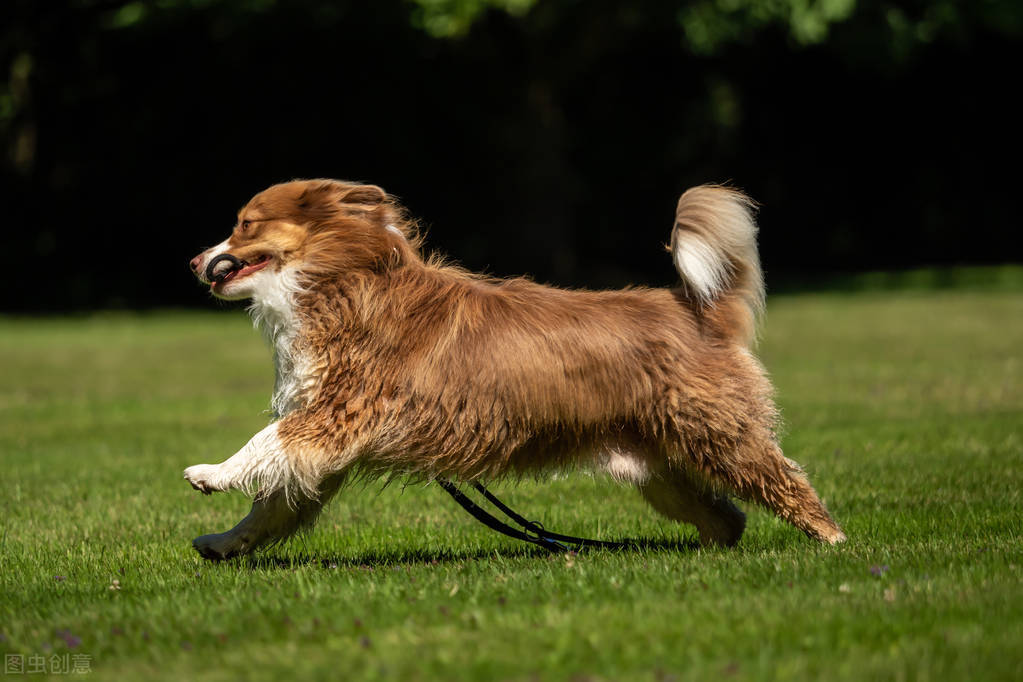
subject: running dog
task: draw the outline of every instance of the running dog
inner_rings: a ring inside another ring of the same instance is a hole
[[[219,299],[251,301],[250,312],[272,347],[277,380],[271,400],[274,421],[221,464],[187,467],[183,476],[201,493],[239,489],[255,496],[251,512],[230,531],[195,538],[194,547],[206,559],[227,559],[281,540],[313,522],[325,502],[355,476],[403,476],[422,481],[446,478],[464,481],[579,467],[601,470],[637,488],[659,514],[695,525],[703,545],[734,546],[744,531],[745,517],[728,496],[758,502],[817,541],[835,544],[845,539],[797,463],[783,456],[775,435],[779,420],[766,374],[751,350],[765,299],[751,199],[733,188],[707,185],[688,189],[678,202],[669,248],[682,283],[673,289],[637,288],[612,291],[570,290],[541,285],[524,278],[498,279],[475,274],[424,254],[415,222],[397,200],[377,186],[331,180],[304,180],[275,185],[256,195],[242,208],[230,237],[192,259],[191,270]]]

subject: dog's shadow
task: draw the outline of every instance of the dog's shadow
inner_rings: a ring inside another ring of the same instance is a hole
[[[283,556],[266,552],[243,559],[242,566],[256,570],[283,570],[314,565],[318,565],[325,569],[370,570],[427,565],[449,564],[489,559],[497,556],[514,559],[523,558],[548,559],[564,556],[563,552],[553,552],[538,546],[526,545],[512,548],[463,550],[452,549],[430,550],[397,550],[381,552],[368,552],[356,556],[314,555],[302,553],[292,556]],[[577,551],[573,550],[570,554],[630,554],[650,552],[691,552],[700,549],[700,543],[693,539],[633,538],[617,541],[623,543],[623,547],[611,549],[594,547],[584,547]]]

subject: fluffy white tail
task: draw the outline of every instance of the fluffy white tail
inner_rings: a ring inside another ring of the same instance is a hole
[[[756,243],[757,227],[753,217],[755,203],[746,195],[735,189],[713,185],[701,185],[685,191],[678,203],[671,243],[671,250],[676,267],[690,295],[704,308],[731,308],[719,312],[742,319],[731,319],[728,326],[737,329],[751,344],[755,335],[756,323],[764,308],[764,286]],[[731,305],[721,305],[727,300]]]

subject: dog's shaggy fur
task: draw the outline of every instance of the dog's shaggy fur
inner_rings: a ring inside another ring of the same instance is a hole
[[[277,184],[255,196],[241,211],[230,239],[192,259],[192,268],[206,284],[208,265],[220,254],[230,254],[241,262],[214,264],[212,292],[224,299],[252,299],[251,314],[273,345],[277,378],[272,404],[276,420],[223,464],[189,466],[184,477],[203,493],[234,488],[256,493],[252,512],[230,532],[196,538],[195,547],[206,558],[227,558],[275,541],[312,522],[321,507],[353,475],[399,475],[428,480],[438,477],[470,480],[580,466],[595,467],[636,486],[658,513],[695,525],[704,544],[732,545],[740,539],[746,520],[727,495],[759,502],[815,539],[831,543],[845,540],[797,464],[783,456],[776,439],[777,416],[768,379],[750,350],[764,295],[750,199],[734,189],[706,185],[688,190],[679,200],[670,248],[683,284],[674,290],[631,288],[619,291],[563,290],[520,279],[501,280],[475,275],[423,254],[415,226],[398,202],[378,187],[328,179]]]

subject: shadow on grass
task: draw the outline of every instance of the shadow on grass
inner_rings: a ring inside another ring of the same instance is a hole
[[[266,553],[244,558],[237,565],[256,570],[283,570],[313,565],[319,565],[325,569],[351,569],[374,570],[380,568],[420,565],[433,565],[485,560],[497,556],[504,558],[555,558],[562,555],[536,546],[525,545],[509,549],[443,550],[402,550],[364,553],[356,556],[310,555],[282,556]],[[612,554],[654,552],[690,552],[700,548],[699,543],[695,540],[637,538],[621,540],[626,546],[617,549],[583,548],[580,553],[607,553]]]

